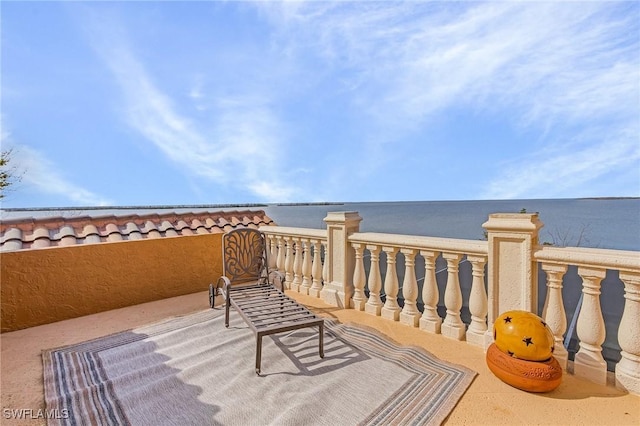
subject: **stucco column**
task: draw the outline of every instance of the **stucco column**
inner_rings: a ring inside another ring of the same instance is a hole
[[[491,335],[495,319],[502,313],[509,310],[523,310],[537,314],[538,298],[537,286],[538,282],[538,272],[537,265],[533,257],[533,252],[538,243],[538,234],[543,225],[538,218],[538,214],[518,213],[499,213],[490,215],[488,221],[483,224],[488,234],[488,327],[487,334]]]
[[[327,244],[325,254],[325,266],[327,266],[327,275],[320,296],[326,303],[343,308],[350,308],[350,302],[353,295],[353,278],[355,263],[355,252],[348,242],[347,238],[352,233],[359,232],[359,224],[362,219],[357,212],[329,212],[324,220],[327,225]]]

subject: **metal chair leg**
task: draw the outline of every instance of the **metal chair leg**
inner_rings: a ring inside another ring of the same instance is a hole
[[[212,284],[210,284],[209,287],[209,304],[212,309],[215,308],[215,298],[217,294],[217,288]]]
[[[262,342],[262,335],[257,333],[256,338],[256,366],[255,371],[256,369],[256,374],[260,375],[261,365]]]

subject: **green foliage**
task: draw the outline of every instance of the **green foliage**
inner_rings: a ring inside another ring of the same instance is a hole
[[[16,167],[10,165],[12,153],[12,149],[1,151],[0,156],[0,199],[4,198],[9,187],[13,185],[21,180],[21,176],[17,174],[17,170]]]

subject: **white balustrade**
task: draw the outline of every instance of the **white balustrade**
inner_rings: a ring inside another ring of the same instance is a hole
[[[621,358],[615,367],[616,385],[640,395],[640,256],[632,251],[537,246],[537,233],[541,225],[535,214],[495,214],[484,225],[489,235],[489,242],[387,234],[357,232],[358,213],[346,212],[331,217],[326,230],[317,230],[271,226],[261,228],[268,234],[271,256],[269,263],[285,273],[287,287],[321,298],[327,303],[348,306],[432,333],[439,334],[486,348],[492,341],[491,329],[496,315],[509,309],[535,309],[537,298],[537,261],[547,276],[547,290],[542,316],[554,335],[555,347],[554,356],[566,370],[569,355],[563,344],[563,338],[568,329],[563,296],[563,278],[569,266],[576,266],[582,281],[583,303],[577,319],[577,333],[580,345],[573,364],[573,374],[600,383],[607,383],[607,366],[602,354],[602,345],[606,338],[605,322],[600,305],[600,289],[607,270],[617,270],[624,287],[624,309],[618,330]],[[461,309],[464,303],[460,282],[459,265],[464,256],[471,265],[471,289],[468,302],[471,320],[467,327],[461,319]],[[436,259],[441,255],[447,264],[447,280],[442,301],[436,278]],[[402,283],[403,309],[398,304],[399,292],[396,258],[398,251],[404,256],[404,273]],[[416,277],[415,264],[418,256],[424,258],[424,279],[421,290]],[[383,282],[381,274],[380,254],[383,250],[386,254],[386,274]],[[444,302],[446,309],[445,320],[438,315],[438,304]],[[368,277],[364,262],[365,251],[371,256]],[[346,263],[331,261],[331,255],[346,259]],[[334,278],[329,289],[325,288],[331,274]],[[424,307],[422,313],[418,308],[419,295]],[[499,288],[502,282],[509,283],[509,288]],[[382,302],[382,285],[387,299]],[[344,215],[346,226],[339,222]],[[349,304],[344,303],[349,294]]]

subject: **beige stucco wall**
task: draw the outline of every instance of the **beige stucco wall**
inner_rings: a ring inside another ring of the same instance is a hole
[[[1,332],[11,331],[165,298],[203,291],[222,274],[221,251],[222,233],[82,245],[0,253],[1,321]],[[203,300],[204,307],[208,301]]]

